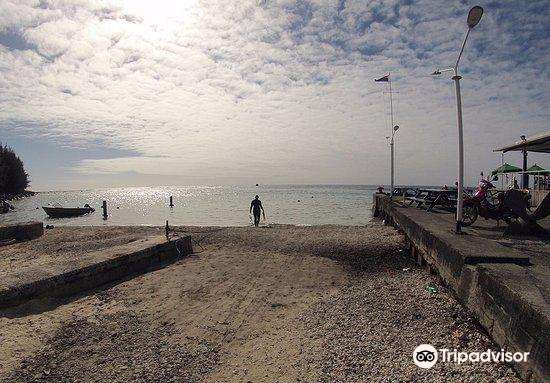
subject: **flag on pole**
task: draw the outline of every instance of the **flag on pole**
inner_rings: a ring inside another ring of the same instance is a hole
[[[389,74],[387,75],[382,77],[378,79],[373,80],[376,82],[388,82],[389,80]]]

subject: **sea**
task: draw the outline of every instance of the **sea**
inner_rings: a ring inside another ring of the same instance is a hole
[[[377,187],[361,185],[261,185],[259,186],[195,186],[131,187],[82,190],[40,192],[33,196],[10,202],[16,208],[8,213],[0,215],[0,224],[10,224],[31,221],[41,221],[45,224],[64,226],[70,225],[79,226],[97,225],[126,226],[130,225],[163,226],[168,219],[170,225],[223,226],[247,226],[253,223],[249,211],[251,202],[255,195],[259,196],[265,211],[265,219],[260,224],[265,225],[278,224],[311,225],[336,224],[341,225],[365,225],[371,221],[372,196]],[[73,218],[49,218],[41,207],[46,206],[83,207],[86,203],[95,208],[96,212]],[[107,201],[108,217],[104,219],[101,208],[103,200]],[[170,195],[173,199],[174,207],[169,207]]]

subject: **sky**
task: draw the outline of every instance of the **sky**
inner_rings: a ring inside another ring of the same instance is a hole
[[[434,69],[453,66],[465,34],[467,11],[474,5],[484,6],[484,17],[471,32],[460,65],[464,124],[465,182],[475,186],[481,170],[486,173],[500,165],[503,158],[493,149],[549,130],[550,3],[546,1],[386,1],[324,0],[186,1],[0,0],[0,141],[17,151],[29,174],[33,191],[125,186],[280,184],[389,184],[389,140],[391,124],[388,85],[372,81],[391,72],[395,124],[400,126],[395,137],[396,184],[431,185],[455,184],[457,169],[457,135],[454,85],[450,75],[432,76]],[[528,161],[550,169],[548,156],[531,154]],[[521,166],[521,154],[506,153],[504,161]]]

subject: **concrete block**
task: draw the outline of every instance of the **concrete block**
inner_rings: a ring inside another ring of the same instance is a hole
[[[461,274],[461,277],[455,291],[458,298],[462,304],[467,305],[470,299],[475,296],[475,291],[477,284],[477,276],[476,267],[474,266],[465,265]]]
[[[48,297],[64,297],[79,293],[135,274],[142,273],[192,253],[191,237],[187,236],[174,241],[168,241],[163,237],[154,237],[143,240],[88,254],[85,261],[72,269],[52,274],[45,274],[38,271],[32,272],[26,270],[18,274],[10,275],[10,283],[0,290],[0,308],[14,306],[32,299]]]
[[[511,342],[515,347],[518,351],[525,352],[530,352],[531,357],[535,356],[537,349],[537,342],[527,333],[519,326],[514,326],[509,330],[509,335]]]
[[[43,235],[44,231],[43,224],[42,222],[29,222],[25,223],[11,225],[0,225],[0,240],[5,240],[14,239],[20,241],[28,240],[37,238]]]
[[[533,351],[533,355],[530,355],[531,359],[529,364],[533,367],[533,376],[539,377],[539,381],[544,382],[550,382],[550,343],[547,338],[546,340],[539,341]]]

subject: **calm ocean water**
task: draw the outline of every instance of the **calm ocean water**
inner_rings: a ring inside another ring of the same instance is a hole
[[[0,215],[0,224],[14,223],[35,220],[42,221],[46,224],[61,225],[163,225],[167,219],[172,225],[227,226],[245,226],[251,224],[249,209],[251,200],[258,194],[266,212],[266,223],[305,225],[334,224],[351,225],[364,225],[371,220],[372,195],[375,190],[375,186],[325,186],[280,185],[276,186],[230,186],[208,187],[203,186],[118,188],[70,191],[41,192],[34,196],[13,202],[15,210],[7,214]],[[64,207],[81,207],[86,203],[95,208],[95,212],[81,217],[56,219],[48,218],[41,206],[59,204]],[[101,206],[103,200],[107,200],[109,216],[107,220],[103,220]],[[175,207],[169,208],[169,198],[172,194]]]

